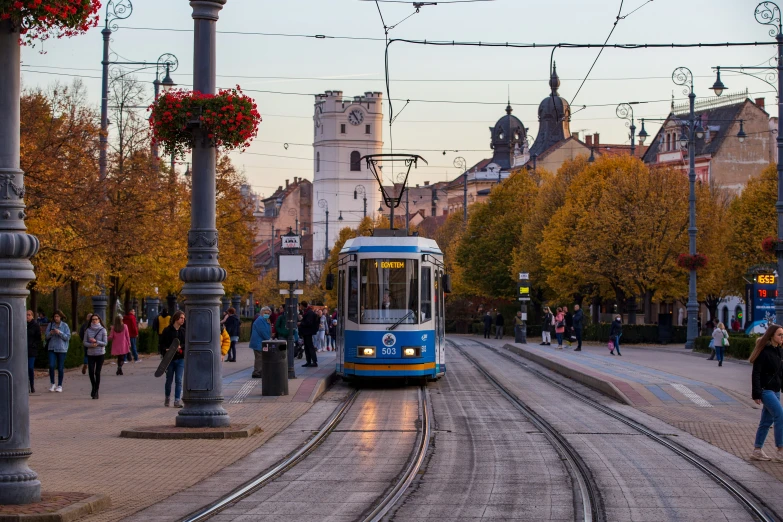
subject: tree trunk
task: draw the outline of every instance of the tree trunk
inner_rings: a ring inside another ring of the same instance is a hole
[[[107,317],[106,318],[107,324],[112,322],[115,312],[117,297],[117,277],[113,276],[110,279],[110,287],[108,309]]]
[[[124,312],[126,315],[131,308],[131,294],[130,289],[126,289],[124,293]]]
[[[637,324],[637,315],[636,296],[632,294],[627,300],[628,320],[628,324],[634,325]]]
[[[592,301],[591,305],[592,311],[592,320],[593,324],[599,324],[600,320],[600,314],[602,302],[601,296],[595,296]]]
[[[653,324],[657,321],[653,318],[652,307],[652,291],[648,289],[645,292],[644,296],[645,318],[645,324]]]
[[[77,331],[79,327],[78,301],[79,293],[79,282],[76,280],[71,280],[71,327],[72,331]]]
[[[59,288],[55,288],[52,292],[52,316],[56,310],[59,310]]]

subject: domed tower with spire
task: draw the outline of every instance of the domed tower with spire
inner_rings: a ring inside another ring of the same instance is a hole
[[[567,101],[558,95],[558,89],[560,85],[560,80],[556,71],[556,65],[554,63],[549,83],[552,92],[539,105],[538,113],[539,127],[536,139],[529,154],[539,156],[554,145],[570,137],[570,107]]]
[[[494,152],[491,162],[487,165],[486,169],[490,169],[496,173],[504,173],[506,178],[513,168],[523,165],[529,158],[526,137],[526,129],[523,124],[517,117],[512,115],[513,110],[509,102],[506,108],[506,115],[500,118],[493,127],[490,127],[491,139],[490,146]]]

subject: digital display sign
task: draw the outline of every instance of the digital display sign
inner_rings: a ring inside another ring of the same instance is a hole
[[[755,277],[757,284],[768,284],[772,285],[776,284],[776,278],[774,274],[760,274]]]
[[[405,260],[395,260],[393,261],[380,261],[380,269],[405,269]],[[376,260],[375,267],[378,268],[379,263]]]
[[[777,290],[757,289],[757,297],[762,298],[777,298],[778,292]]]

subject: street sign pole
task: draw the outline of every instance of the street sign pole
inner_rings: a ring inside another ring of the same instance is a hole
[[[526,338],[527,334],[526,330],[527,316],[527,304],[530,300],[530,292],[529,273],[521,272],[519,276],[520,283],[518,285],[518,298],[521,303],[521,307],[520,307],[522,323],[515,333],[515,342],[522,344],[526,344]]]
[[[288,282],[288,290],[281,290],[281,293],[287,293],[288,296],[285,301],[286,325],[288,330],[288,334],[286,339],[287,347],[288,371],[288,379],[295,379],[296,377],[294,364],[295,358],[294,330],[296,327],[298,315],[298,296],[302,291],[296,290],[297,282],[300,281],[304,282],[304,260],[303,258],[301,264],[302,272],[292,276],[288,273],[285,280],[280,280],[281,273],[288,265],[284,266],[278,262],[278,279],[282,282]],[[301,236],[289,229],[288,233],[281,236],[282,244],[282,249],[285,249],[289,256],[296,256],[298,251],[301,247]]]

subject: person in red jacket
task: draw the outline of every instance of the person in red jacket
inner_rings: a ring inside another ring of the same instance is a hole
[[[139,334],[138,326],[135,309],[130,309],[128,313],[123,318],[123,323],[127,326],[130,339],[130,352],[125,356],[128,363],[132,358],[135,363],[139,360],[137,348],[137,341]]]

